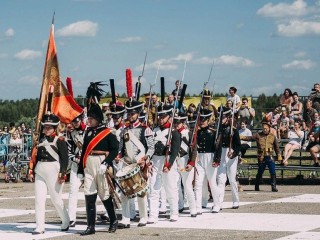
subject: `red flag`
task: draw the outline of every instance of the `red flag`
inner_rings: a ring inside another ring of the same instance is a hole
[[[33,144],[32,155],[29,166],[31,170],[35,166],[36,146],[39,140],[40,134],[40,128],[42,116],[46,113],[47,109],[47,105],[49,89],[49,85],[52,85],[54,88],[51,111],[59,117],[61,122],[69,123],[75,118],[81,114],[83,110],[75,101],[61,81],[58,63],[56,47],[54,37],[54,18],[53,18],[49,36],[49,38],[44,68],[43,79],[40,94],[38,110],[35,126],[35,130],[33,136]]]

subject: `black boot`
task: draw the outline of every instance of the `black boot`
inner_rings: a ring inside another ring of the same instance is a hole
[[[96,202],[97,194],[93,194],[95,195],[85,195],[86,206],[87,220],[87,229],[79,234],[82,236],[94,234],[95,234],[95,228],[96,210]]]
[[[276,187],[276,175],[271,175],[271,186],[272,192],[278,192],[278,189]]]
[[[255,191],[260,191],[259,187],[260,181],[262,176],[259,174],[256,175],[255,186]]]
[[[118,226],[118,223],[114,207],[113,202],[111,197],[110,197],[106,200],[102,201],[106,209],[110,219],[110,223],[108,232],[110,233],[114,233],[116,230]]]

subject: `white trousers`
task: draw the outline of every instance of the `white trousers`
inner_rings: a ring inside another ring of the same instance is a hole
[[[225,186],[228,177],[232,192],[232,196],[233,206],[239,206],[239,200],[238,187],[236,179],[238,161],[238,157],[232,158],[234,159],[229,159],[227,155],[229,148],[222,148],[221,162],[219,167],[218,170],[218,177],[219,199],[219,207],[221,208],[224,200]]]
[[[195,187],[196,205],[196,209],[197,213],[202,213],[202,206],[203,190],[204,184],[205,184],[207,188],[207,183],[204,183],[204,179],[206,175],[209,185],[213,197],[214,205],[219,202],[219,194],[217,186],[217,174],[218,168],[212,166],[213,158],[213,153],[198,153],[198,159],[199,159],[196,165],[197,171]]]
[[[86,162],[86,167],[84,170],[85,175],[84,182],[84,194],[87,195],[91,195],[96,194],[100,197],[101,201],[107,200],[108,199],[110,195],[109,193],[109,189],[106,178],[104,174],[99,174],[100,164],[104,161],[105,157],[104,155],[89,155]]]
[[[129,198],[123,200],[125,201],[129,201],[129,209],[130,213],[129,222],[123,224],[129,224],[130,220],[130,218],[133,219],[137,216],[136,215],[135,202],[136,198],[127,199]],[[116,163],[114,160],[113,163],[114,175],[123,168],[124,164],[121,160],[119,163]],[[121,199],[126,196],[122,193],[121,192],[120,197]],[[118,186],[117,188],[117,192],[119,190]],[[122,207],[122,212],[123,210],[123,205]],[[127,206],[124,207],[127,209]],[[127,216],[127,214],[124,215]],[[125,218],[127,217],[122,217]],[[124,220],[127,221],[129,220]]]
[[[122,193],[120,194],[122,213],[122,221],[120,221],[124,224],[130,224],[130,218],[132,218],[132,203],[135,204],[135,198],[129,199]],[[148,214],[147,213],[147,196],[146,194],[143,198],[139,197],[137,197],[137,201],[138,205],[139,213],[140,220],[139,223],[147,223]]]
[[[164,187],[162,186],[160,191],[160,195],[159,204],[160,204],[159,209],[160,207],[159,211],[164,212],[168,211],[167,210],[167,202],[166,193]]]
[[[77,176],[78,166],[78,164],[74,162],[71,162],[70,182],[69,198],[68,205],[68,211],[70,219],[70,221],[76,221],[76,214],[78,198],[79,188],[81,184],[81,182]]]
[[[178,174],[176,161],[172,164],[170,171],[166,173],[163,173],[163,169],[165,156],[155,156],[155,154],[152,158],[153,168],[153,172],[151,176],[149,181],[150,185],[149,200],[150,204],[149,209],[150,209],[149,218],[156,222],[158,221],[159,209],[159,202],[160,192],[162,185],[164,188],[166,193],[166,197],[170,207],[170,219],[177,220],[179,215],[178,210],[178,189],[177,184],[179,178]]]
[[[62,198],[62,194],[63,184],[59,184],[58,180],[58,176],[60,168],[60,165],[58,161],[53,162],[38,162],[35,169],[35,205],[36,229],[38,231],[45,231],[45,209],[47,193],[49,193],[52,202],[62,222],[61,228],[68,228],[70,220],[68,213],[64,205]]]
[[[194,178],[194,168],[192,168],[192,170],[188,172],[185,169],[186,165],[187,167],[188,159],[188,155],[185,156],[177,160],[178,170],[179,173],[181,177],[183,186],[184,188],[184,195],[186,196],[188,203],[190,211],[190,214],[195,214],[197,213],[195,196],[192,183]],[[183,195],[182,197],[182,201],[184,202],[183,199]],[[181,185],[180,182],[179,180],[179,184]],[[181,209],[183,206],[180,208]]]

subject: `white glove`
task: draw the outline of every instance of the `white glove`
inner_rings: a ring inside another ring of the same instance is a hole
[[[103,175],[103,173],[104,175],[107,169],[107,166],[103,164],[100,165],[99,174]]]
[[[77,176],[80,181],[84,181],[84,174],[77,174]]]

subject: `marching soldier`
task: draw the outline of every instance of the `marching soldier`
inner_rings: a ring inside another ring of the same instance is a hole
[[[139,120],[139,114],[142,110],[143,106],[143,103],[130,99],[125,104],[125,106],[128,118],[129,124],[120,134],[119,154],[116,159],[118,163],[123,156],[125,161],[129,164],[135,163],[139,164],[142,171],[147,168],[150,163],[150,159],[154,152],[154,141],[153,134],[150,128],[142,125]],[[128,197],[122,193],[120,197],[121,198],[122,214],[122,221],[118,224],[118,228],[122,229],[125,228],[130,228],[130,205]],[[138,227],[146,226],[147,222],[147,193],[143,196],[138,196],[137,200],[138,202],[139,213],[140,219]]]
[[[179,157],[177,160],[178,172],[181,176],[182,182],[184,189],[184,193],[187,199],[190,211],[191,217],[196,217],[197,215],[195,196],[193,191],[193,187],[192,183],[194,179],[194,174],[195,168],[194,170],[195,163],[194,159],[189,159],[189,148],[190,134],[189,129],[185,128],[185,123],[187,119],[187,115],[183,113],[179,113],[178,115],[174,116],[174,125],[176,130],[180,133],[181,139],[181,144],[179,152]]]
[[[152,160],[152,170],[153,172],[150,178],[150,193],[149,197],[150,205],[150,210],[148,224],[152,224],[158,222],[159,208],[159,200],[162,183],[165,189],[167,200],[170,206],[170,221],[173,222],[177,221],[179,216],[178,209],[178,175],[176,159],[180,149],[180,135],[178,131],[171,128],[171,122],[173,106],[171,105],[162,105],[158,107],[159,127],[154,129],[155,139],[155,151]],[[167,140],[171,143],[170,149],[167,149]],[[166,138],[171,135],[171,140]],[[172,130],[172,133],[168,132]]]
[[[76,223],[76,214],[78,198],[78,194],[81,182],[77,175],[79,162],[80,162],[81,153],[83,144],[83,139],[86,126],[85,125],[82,120],[82,115],[75,118],[71,123],[73,127],[73,130],[70,134],[69,148],[70,174],[70,187],[68,207],[68,211],[70,218],[70,227],[75,227]]]
[[[214,155],[215,149],[215,133],[212,128],[209,127],[209,123],[212,116],[212,112],[208,109],[200,109],[200,120],[199,129],[197,133],[197,144],[198,146],[197,150],[198,156],[199,161],[196,163],[196,167],[198,175],[196,175],[195,190],[196,202],[197,214],[202,214],[202,203],[203,189],[208,189],[207,182],[208,182],[215,204],[218,200],[217,185],[217,167],[212,165],[212,160]]]
[[[108,165],[112,165],[113,159],[117,156],[118,142],[115,135],[111,131],[102,124],[103,120],[103,114],[99,105],[94,100],[95,93],[87,93],[87,97],[89,97],[87,116],[87,130],[85,134],[79,166],[78,170],[78,174],[80,174],[80,179],[84,177],[84,191],[86,203],[87,221],[87,229],[79,234],[82,235],[86,235],[95,234],[96,204],[97,194],[99,196],[108,213],[110,219],[109,232],[115,232],[117,228],[118,221],[117,221],[113,202],[109,192],[109,188],[105,174]],[[97,83],[91,83],[89,88],[93,89],[97,86],[91,86]]]
[[[56,131],[60,120],[56,115],[48,113],[43,116],[41,123],[43,127],[43,132],[44,136],[38,145],[38,149],[36,158],[37,162],[36,166],[34,170],[35,174],[35,204],[36,228],[32,233],[33,235],[42,234],[45,232],[45,210],[47,191],[50,195],[51,201],[55,207],[62,222],[61,231],[68,231],[70,219],[62,198],[62,190],[65,180],[68,163],[68,151],[67,144],[63,137],[58,137]],[[29,174],[30,182],[34,180],[33,170],[29,169]]]
[[[237,168],[238,160],[238,156],[240,152],[241,147],[241,143],[239,133],[236,127],[235,128],[236,121],[233,114],[231,109],[224,107],[222,111],[221,122],[221,127],[218,131],[218,142],[216,148],[215,165],[219,164],[218,173],[219,203],[214,205],[213,212],[218,213],[222,206],[227,178],[228,177],[231,186],[232,194],[232,199],[233,203],[232,208],[235,209],[239,208],[239,202],[238,185],[236,179]]]
[[[269,122],[262,122],[263,131],[257,133],[252,136],[240,136],[241,140],[248,141],[256,141],[257,143],[258,164],[259,168],[256,177],[255,187],[255,191],[260,191],[259,185],[265,169],[267,165],[270,173],[271,181],[271,188],[273,192],[277,192],[278,190],[276,187],[276,178],[275,163],[273,157],[273,152],[276,152],[278,161],[282,161],[282,157],[276,137],[270,131],[271,126]]]

